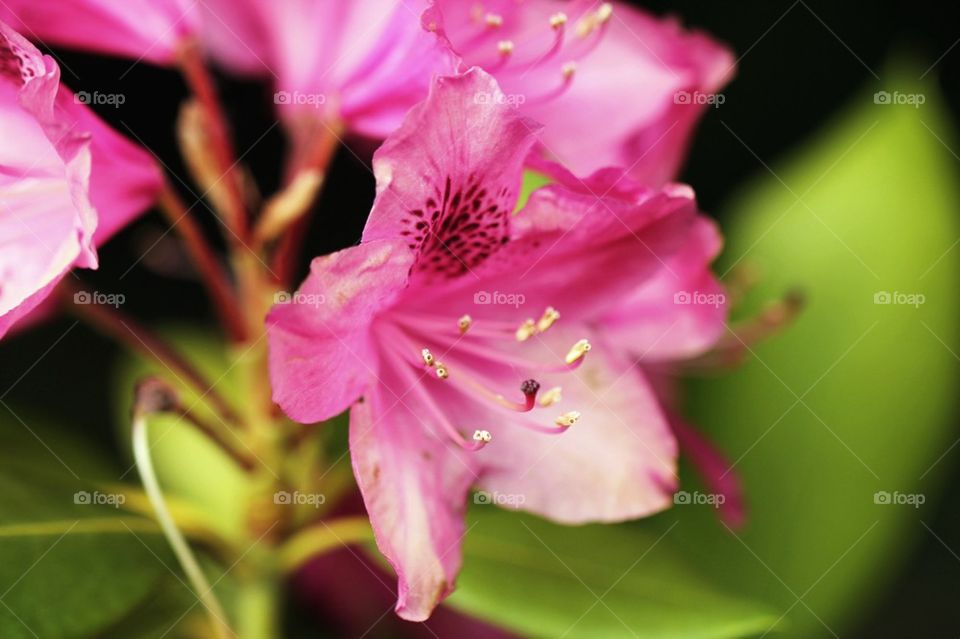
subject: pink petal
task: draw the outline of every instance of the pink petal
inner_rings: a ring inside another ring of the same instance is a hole
[[[381,139],[394,130],[410,108],[424,98],[433,74],[450,67],[448,54],[419,26],[419,14],[426,0],[416,0],[399,3],[394,0],[353,0],[349,2],[290,0],[280,3],[263,0],[205,0],[204,41],[214,57],[230,70],[273,78],[278,94],[278,107],[287,118],[297,115],[320,118],[330,122],[341,121],[353,132]]]
[[[337,415],[352,404],[377,375],[372,322],[377,312],[391,304],[406,283],[410,262],[409,252],[399,243],[383,241],[366,243],[314,260],[309,275],[297,293],[275,304],[267,318],[270,351],[269,360],[274,399],[290,417],[302,423],[314,423]]]
[[[479,486],[506,503],[525,509],[562,523],[575,524],[600,521],[621,521],[645,516],[670,506],[676,483],[677,444],[653,390],[620,348],[585,331],[567,330],[553,331],[535,339],[538,346],[560,360],[575,338],[590,337],[593,347],[577,371],[561,374],[536,375],[543,394],[555,385],[562,388],[562,401],[549,407],[539,407],[521,417],[554,429],[556,417],[574,410],[582,414],[578,422],[561,434],[550,435],[524,428],[504,419],[491,425],[492,442],[477,454],[485,466]]]
[[[153,205],[163,185],[161,173],[151,154],[115,131],[98,117],[92,110],[77,101],[69,91],[62,89],[58,96],[57,107],[62,113],[63,118],[75,124],[75,129],[89,135],[92,166],[90,173],[90,199],[97,211],[98,221],[94,239],[96,245],[100,246],[112,237],[115,233]]]
[[[600,7],[599,3],[588,1],[557,2],[553,0],[498,0],[477,5],[456,0],[434,0],[422,19],[426,29],[435,33],[468,65],[482,66],[496,76],[505,94],[524,113],[545,125],[538,151],[572,168],[576,174],[586,174],[605,166],[623,166],[639,181],[655,186],[676,178],[693,130],[705,107],[694,99],[683,105],[680,93],[712,95],[731,78],[735,64],[731,52],[702,33],[684,31],[674,19],[656,19],[623,3],[614,3],[613,13],[605,25],[584,36],[578,32]],[[550,20],[560,11],[567,17],[565,25],[552,30]],[[564,63],[576,62],[572,79],[564,81]],[[499,49],[502,43],[510,43],[512,53],[504,56]],[[488,20],[499,20],[498,26],[491,26]]]
[[[685,32],[674,18],[658,19],[626,5],[617,4],[606,35],[597,49],[578,63],[576,76],[569,91],[556,101],[529,109],[530,115],[546,124],[541,140],[544,152],[582,174],[607,166],[624,166],[633,177],[646,184],[659,185],[677,177],[694,129],[707,107],[703,105],[677,103],[678,92],[713,94],[721,89],[733,74],[735,63],[730,51],[701,32]]]
[[[51,59],[42,55],[29,42],[0,22],[0,138],[5,142],[0,148],[0,252],[0,337],[17,320],[41,301],[64,273],[74,266],[96,267],[96,255],[91,241],[97,219],[87,197],[90,162],[87,138],[75,130],[75,124],[58,117],[53,108],[59,84],[59,71]]]
[[[437,78],[426,101],[411,110],[403,124],[375,154],[373,163],[377,181],[378,195],[364,231],[363,240],[404,238],[419,257],[417,269],[432,275],[449,275],[469,269],[487,259],[509,235],[510,218],[518,194],[522,163],[538,129],[536,124],[519,116],[500,99],[502,95],[494,78],[475,68],[464,75]]]
[[[196,32],[199,25],[197,2],[193,0],[38,0],[5,0],[0,6],[0,17],[30,38],[50,46],[61,46],[143,60],[163,65],[174,64],[176,57],[177,49],[184,38]]]
[[[470,486],[476,477],[469,454],[452,446],[421,421],[421,406],[395,368],[406,363],[392,362],[381,367],[379,385],[351,410],[350,447],[354,470],[375,534],[378,546],[394,568],[398,577],[397,614],[410,621],[423,621],[452,589],[461,563],[460,545],[464,532],[465,499]]]
[[[716,225],[706,217],[699,217],[679,252],[665,258],[662,268],[621,301],[615,309],[601,320],[607,339],[620,344],[629,344],[632,352],[647,361],[668,361],[694,357],[710,349],[724,332],[728,308],[722,287],[710,270],[710,264],[719,253],[722,242]]]

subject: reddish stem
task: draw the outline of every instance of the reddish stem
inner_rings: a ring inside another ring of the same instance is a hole
[[[235,167],[236,163],[235,154],[228,130],[227,121],[221,105],[213,79],[203,60],[197,43],[188,41],[182,45],[180,52],[180,65],[185,79],[205,113],[214,155],[226,182],[226,190],[230,210],[225,212],[229,226],[236,237],[227,238],[232,243],[246,245],[249,233],[246,207]]]
[[[65,278],[58,287],[66,309],[85,321],[91,326],[103,334],[114,339],[146,357],[161,364],[181,380],[194,388],[199,394],[200,398],[206,400],[227,420],[233,423],[240,423],[238,415],[200,372],[161,338],[108,305],[96,303],[76,303],[77,295],[85,295],[88,300],[95,301],[90,293],[69,278]]]
[[[201,229],[177,193],[170,185],[166,184],[159,198],[159,206],[173,228],[178,232],[191,256],[204,284],[207,288],[216,312],[229,335],[235,342],[243,341],[247,334],[245,322],[239,312],[240,304],[224,269],[206,240]]]
[[[285,181],[288,185],[301,170],[316,170],[325,175],[340,143],[339,126],[332,126],[324,121],[307,120],[296,122],[291,126],[294,145],[291,163],[286,172]],[[303,248],[311,217],[309,214],[304,214],[289,227],[280,239],[273,257],[271,269],[276,275],[280,285],[286,287],[292,284]]]

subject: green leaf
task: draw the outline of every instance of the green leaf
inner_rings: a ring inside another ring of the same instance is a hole
[[[246,506],[252,489],[247,475],[220,449],[192,425],[175,416],[159,415],[151,418],[149,432],[151,452],[159,481],[165,492],[191,502],[208,515],[207,523],[222,536],[235,541],[244,539],[246,528]],[[232,367],[225,346],[204,333],[196,330],[173,329],[164,332],[165,337],[216,386],[216,390],[235,406],[242,406],[241,386],[238,382],[238,367]],[[120,363],[115,383],[119,429],[126,450],[130,450],[128,421],[132,408],[134,389],[139,380],[149,375],[157,375],[178,388],[184,405],[214,426],[222,426],[222,419],[209,409],[193,389],[178,383],[180,379],[159,365],[135,356],[130,356]]]
[[[960,262],[956,162],[946,147],[955,143],[933,85],[916,82],[921,72],[913,68],[890,73],[883,89],[927,97],[922,107],[875,104],[872,90],[858,99],[851,111],[788,164],[776,165],[729,207],[728,247],[719,270],[750,262],[764,277],[748,303],[748,311],[798,285],[810,301],[798,321],[784,334],[754,347],[744,367],[732,374],[693,385],[689,404],[692,417],[728,453],[744,483],[750,509],[748,526],[738,539],[713,523],[709,508],[686,507],[677,534],[699,563],[728,585],[769,599],[788,620],[793,637],[840,635],[907,557],[908,542],[929,534],[921,520],[931,519],[936,482],[953,459],[940,459],[954,440],[951,416],[958,380]],[[876,492],[923,495],[925,506],[875,504]],[[893,293],[924,296],[920,305],[874,303]]]
[[[174,564],[154,522],[117,508],[122,497],[102,485],[107,478],[114,481],[122,473],[78,437],[53,429],[34,418],[14,413],[0,420],[0,550],[0,636],[6,638],[60,638],[87,637],[117,620],[137,605]]]
[[[528,516],[479,505],[472,510],[465,542],[464,568],[449,604],[471,614],[531,637],[682,637],[688,639],[744,637],[755,635],[771,624],[775,617],[754,605],[715,588],[696,575],[671,544],[670,532],[663,535],[647,533],[630,526],[608,526],[562,527]]]

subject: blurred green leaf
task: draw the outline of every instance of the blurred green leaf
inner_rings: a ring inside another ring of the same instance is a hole
[[[671,546],[668,534],[649,534],[630,527],[596,525],[581,527],[558,526],[530,516],[479,506],[472,510],[464,545],[464,568],[449,604],[469,613],[528,636],[583,638],[605,637],[716,638],[755,636],[774,621],[768,611],[713,587],[698,576]]]
[[[246,507],[251,486],[247,475],[219,448],[192,425],[175,416],[159,415],[151,418],[149,435],[154,464],[161,485],[166,492],[186,500],[201,508],[208,516],[207,521],[223,538],[241,540],[246,530]],[[200,371],[215,385],[217,391],[235,406],[242,406],[237,368],[231,366],[225,345],[202,332],[194,330],[174,329],[163,332],[166,338]],[[179,390],[184,405],[214,427],[224,426],[222,419],[210,410],[195,390],[179,382],[179,378],[158,364],[130,355],[119,364],[115,383],[118,423],[123,424],[131,413],[134,389],[138,381],[149,375],[158,375]],[[122,440],[129,442],[129,428],[119,428]],[[130,450],[128,442],[123,448]]]
[[[88,637],[131,611],[167,572],[172,560],[154,522],[116,508],[122,498],[103,486],[103,481],[116,481],[122,471],[67,429],[56,429],[32,417],[11,411],[0,419],[0,621],[0,635],[5,639],[39,637],[49,638]]]
[[[759,267],[763,280],[747,304],[747,312],[799,285],[810,302],[797,322],[783,334],[753,348],[744,367],[727,376],[694,385],[689,403],[692,416],[730,456],[744,482],[750,510],[747,528],[736,538],[714,522],[709,508],[685,507],[676,534],[700,563],[731,587],[751,592],[777,605],[796,637],[839,635],[909,556],[906,542],[931,534],[923,526],[932,516],[936,479],[953,459],[945,453],[956,437],[952,418],[958,381],[958,291],[960,287],[957,162],[947,147],[955,142],[934,86],[916,81],[922,71],[906,67],[886,76],[885,91],[926,95],[923,106],[876,104],[872,93],[861,96],[851,111],[790,162],[776,166],[729,206],[728,246],[719,270],[746,263]],[[878,491],[903,495],[924,494],[925,506],[874,503]]]

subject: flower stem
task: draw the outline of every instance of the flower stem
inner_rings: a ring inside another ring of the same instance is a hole
[[[206,123],[209,128],[212,150],[226,182],[226,192],[229,204],[228,211],[223,212],[228,216],[228,223],[235,236],[235,240],[242,244],[247,241],[248,229],[246,209],[237,173],[235,155],[228,131],[227,122],[212,78],[203,59],[197,42],[187,42],[182,47],[180,53],[180,65],[185,80],[197,99],[206,116]]]
[[[134,458],[144,487],[162,529],[198,598],[208,612],[217,639],[229,639],[236,636],[231,630],[226,621],[226,614],[188,544],[167,509],[151,460],[146,418],[143,413],[135,412],[132,428]]]
[[[129,347],[149,359],[163,366],[182,382],[190,386],[224,418],[232,423],[239,423],[239,417],[209,381],[184,358],[158,336],[129,318],[124,316],[117,310],[104,304],[90,303],[75,303],[78,296],[86,295],[91,300],[90,294],[74,283],[68,278],[64,278],[59,288],[66,309],[103,334]]]
[[[373,540],[373,534],[369,521],[364,517],[345,517],[329,521],[321,521],[294,534],[280,549],[280,568],[287,573],[294,571],[311,558],[352,543],[365,543]]]
[[[294,148],[285,178],[287,184],[293,184],[303,172],[313,172],[319,174],[324,180],[330,164],[341,142],[340,134],[341,125],[335,122],[331,123],[314,119],[296,120],[289,127],[291,136],[294,142]],[[303,214],[290,224],[281,238],[273,256],[272,267],[281,286],[291,285],[303,247],[310,220],[309,214]],[[315,190],[319,194],[320,186]]]
[[[174,229],[178,232],[191,256],[199,273],[211,296],[211,302],[229,336],[235,341],[243,341],[246,336],[246,325],[242,316],[239,312],[240,304],[223,268],[206,240],[198,224],[174,189],[167,183],[162,191],[158,202],[162,211]]]

